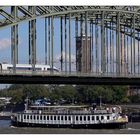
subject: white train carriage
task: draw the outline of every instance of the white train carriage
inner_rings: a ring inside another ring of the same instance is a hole
[[[54,66],[53,69],[52,69],[50,65],[36,64],[35,67],[35,71],[40,72],[48,72],[52,71],[55,72],[59,72],[59,69]],[[16,71],[17,73],[32,72],[32,65],[30,64],[16,64]],[[13,70],[13,65],[11,64],[0,63],[0,72],[12,72]]]

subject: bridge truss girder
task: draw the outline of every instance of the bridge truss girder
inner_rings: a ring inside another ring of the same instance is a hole
[[[80,32],[81,38],[85,31],[85,53],[88,54],[87,48],[88,46],[88,33],[87,24],[91,23],[90,30],[90,34],[93,38],[93,25],[95,25],[96,32],[100,32],[100,36],[98,33],[95,34],[96,50],[99,54],[99,50],[97,46],[99,46],[99,36],[101,39],[101,72],[105,74],[108,70],[107,64],[108,62],[108,51],[106,46],[109,46],[111,51],[112,47],[107,44],[114,42],[116,51],[113,57],[116,55],[116,73],[119,74],[122,72],[121,66],[125,67],[122,61],[123,54],[121,50],[123,42],[126,47],[126,38],[129,37],[131,38],[131,63],[130,65],[131,69],[130,74],[135,73],[135,67],[136,63],[135,62],[136,58],[135,53],[136,41],[140,42],[140,10],[139,6],[10,6],[4,7],[0,7],[0,29],[9,26],[11,27],[11,42],[12,40],[11,49],[11,61],[15,68],[18,61],[18,26],[21,22],[28,21],[29,23],[29,64],[32,64],[33,70],[35,70],[36,58],[36,20],[39,18],[45,18],[45,64],[49,64],[53,69],[54,63],[54,19],[59,17],[60,21],[60,31],[61,61],[61,70],[67,72],[69,67],[69,72],[71,72],[71,21],[74,20],[75,22],[75,36],[77,37]],[[85,57],[86,65],[84,72],[90,71],[86,68],[88,68],[89,60]],[[99,66],[99,56],[96,56],[96,65]],[[108,35],[108,28],[110,31],[110,36]],[[67,56],[67,52],[69,52],[69,59]],[[62,54],[65,49],[65,56]],[[110,54],[110,58],[114,61],[111,55]],[[117,33],[114,38],[114,32]],[[108,40],[109,36],[110,38],[110,43]],[[66,65],[69,61],[69,66]],[[46,39],[46,38],[48,38],[48,43]],[[97,68],[96,72],[99,70]],[[80,30],[78,29],[80,26]],[[93,44],[93,40],[91,41]],[[128,48],[126,50],[124,49],[125,52]],[[100,29],[97,28],[100,27]]]

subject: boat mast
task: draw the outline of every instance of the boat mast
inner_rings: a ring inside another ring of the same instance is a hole
[[[100,109],[102,106],[102,96],[100,94]]]
[[[25,100],[25,112],[28,108],[28,100],[29,100],[27,95],[27,98]]]

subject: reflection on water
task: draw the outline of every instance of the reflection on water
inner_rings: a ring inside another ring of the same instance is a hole
[[[12,127],[10,121],[11,120],[0,120],[0,133],[3,134],[140,134],[140,123],[129,123],[127,124],[127,128],[121,129],[99,129],[101,130],[95,129],[78,129],[62,128],[35,128],[29,127],[31,128],[23,127]]]

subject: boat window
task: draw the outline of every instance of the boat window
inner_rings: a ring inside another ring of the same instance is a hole
[[[40,116],[40,120],[42,120],[42,116]]]
[[[86,121],[86,116],[84,116],[84,121]]]
[[[34,114],[34,121],[36,119]]]
[[[107,116],[107,120],[111,119],[110,118],[110,116]]]
[[[56,120],[56,116],[54,116],[54,120]]]
[[[58,120],[60,120],[60,116],[58,116]]]
[[[93,121],[95,119],[93,115],[92,118]]]
[[[80,116],[80,121],[82,121],[82,116]]]
[[[50,120],[53,120],[53,117],[51,116]]]
[[[96,120],[99,120],[99,116],[96,116]]]
[[[44,120],[46,120],[46,116],[44,116]]]
[[[69,120],[71,120],[71,117],[69,115]]]
[[[26,116],[24,114],[23,118],[26,119]]]
[[[65,116],[65,120],[67,120],[67,116]]]
[[[90,116],[88,116],[88,121],[90,121]]]
[[[63,116],[61,116],[61,120],[63,120]]]
[[[37,120],[39,120],[39,116],[37,116]]]
[[[105,119],[104,118],[104,116],[101,116],[101,120]]]
[[[32,116],[30,116],[30,119],[32,119]]]
[[[78,116],[76,116],[76,121],[78,121]]]
[[[49,120],[49,116],[47,116],[47,120]]]

